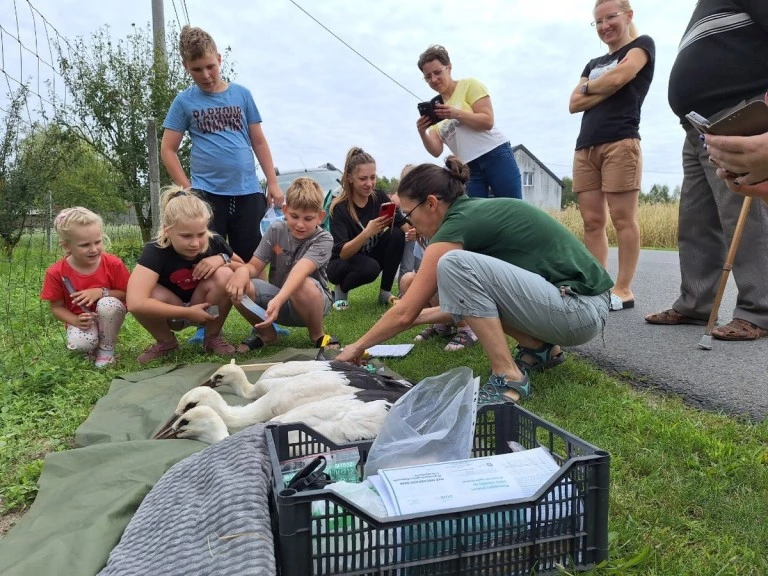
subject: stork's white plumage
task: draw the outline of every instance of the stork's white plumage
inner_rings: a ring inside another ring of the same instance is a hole
[[[241,428],[264,422],[303,422],[333,442],[340,443],[375,438],[391,405],[412,387],[411,383],[368,371],[359,367],[335,361],[288,362],[268,369],[256,383],[249,383],[246,372],[233,361],[222,366],[200,387],[194,388],[182,396],[171,419],[155,434],[154,438],[166,438],[175,424],[196,408],[208,408],[218,415],[225,428]],[[242,397],[256,399],[246,406],[230,406],[213,388],[228,384]],[[206,410],[199,416],[194,411],[195,425],[211,421],[210,411]],[[210,432],[220,437],[222,428],[218,426]],[[185,429],[199,430],[188,425]]]
[[[271,423],[289,423],[300,422],[305,424],[334,443],[338,444],[371,439],[375,438],[382,426],[391,404],[388,400],[381,399],[367,402],[358,398],[357,394],[350,394],[325,399],[298,407],[272,419]]]
[[[214,390],[208,387],[196,387],[182,396],[173,415],[165,425],[155,434],[154,438],[167,438],[171,427],[184,416],[198,407],[206,407],[216,412],[227,428],[242,428],[267,421],[280,422],[303,422],[333,442],[341,443],[374,438],[381,426],[389,408],[406,390],[359,389],[335,383],[319,384],[309,387],[302,383],[298,385],[288,383],[284,387],[274,389],[261,398],[246,406],[231,406]]]
[[[289,361],[267,368],[260,377],[259,380],[266,380],[274,378],[282,378],[294,376],[310,372],[329,371],[333,369],[329,361],[315,360],[310,361]]]
[[[213,388],[226,385],[230,386],[237,395],[244,398],[253,399],[259,398],[268,392],[271,382],[267,381],[254,384],[249,381],[244,370],[232,359],[230,363],[222,365],[201,385]]]
[[[288,423],[301,422],[307,425],[332,442],[338,444],[373,439],[381,428],[392,402],[385,400],[362,401],[355,393],[342,396],[332,397],[299,407],[271,420],[274,423]],[[190,408],[174,420],[158,438],[174,438],[195,439],[211,444],[230,436],[224,420],[214,407],[202,404]],[[217,395],[215,391],[206,389],[210,392]]]
[[[219,441],[229,436],[227,428],[221,417],[211,408],[207,406],[197,406],[189,410],[175,420],[161,438],[171,438],[194,439],[211,444]]]
[[[358,389],[399,390],[403,393],[412,387],[411,383],[405,380],[399,380],[377,373],[371,373],[364,369],[350,364],[333,361],[296,361],[288,362],[268,368],[255,383],[249,382],[245,371],[232,360],[229,364],[223,365],[201,385],[215,388],[226,385],[230,386],[237,395],[249,399],[259,399],[272,389],[284,386],[288,383],[304,382],[309,386],[315,386],[319,383],[335,383],[351,386]],[[282,372],[275,369],[284,369]]]
[[[336,379],[313,378],[311,382],[304,381],[310,376],[324,376],[323,372],[317,375],[305,375],[288,380],[282,386],[272,389],[252,403],[241,406],[230,406],[218,392],[208,387],[196,387],[184,394],[177,405],[174,415],[179,416],[192,407],[203,405],[211,407],[220,415],[228,427],[240,428],[258,423],[262,423],[304,404],[313,403],[326,398],[350,394],[359,390],[341,383]]]
[[[260,378],[255,384],[249,381],[245,372],[239,365],[235,364],[234,359],[228,364],[224,364],[210,377],[201,385],[216,388],[223,386],[229,386],[238,396],[248,399],[255,400],[260,398],[266,394],[272,389],[283,385],[298,378],[308,383],[315,382],[314,377],[307,377],[307,373],[300,373],[292,377]],[[340,376],[330,371],[325,371],[326,380],[345,383]]]

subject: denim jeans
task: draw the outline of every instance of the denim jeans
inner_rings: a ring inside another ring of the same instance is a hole
[[[499,197],[522,198],[522,190],[521,175],[513,154],[510,143],[506,142],[467,163],[470,170],[470,178],[466,185],[466,191],[469,196],[485,198],[490,196]]]

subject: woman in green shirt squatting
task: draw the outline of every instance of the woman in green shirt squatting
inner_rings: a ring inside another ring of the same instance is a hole
[[[484,390],[486,399],[519,401],[531,395],[529,372],[554,367],[565,360],[560,346],[583,344],[601,333],[607,317],[612,280],[603,267],[564,226],[540,209],[521,200],[509,198],[469,198],[464,191],[470,170],[454,156],[445,160],[446,169],[429,163],[417,166],[402,179],[398,189],[402,210],[420,234],[430,239],[420,269],[406,295],[357,341],[347,346],[336,360],[358,362],[365,350],[392,337],[416,324],[465,320],[476,334],[491,364],[491,376]],[[519,342],[514,360],[504,334]],[[437,291],[440,307],[424,309]]]

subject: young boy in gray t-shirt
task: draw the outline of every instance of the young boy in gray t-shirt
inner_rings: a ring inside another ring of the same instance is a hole
[[[332,298],[328,285],[326,270],[333,244],[332,235],[321,227],[325,214],[323,210],[323,191],[313,179],[301,177],[296,179],[286,191],[285,220],[273,222],[262,239],[249,262],[236,270],[226,288],[237,309],[256,329],[238,346],[238,353],[254,350],[274,342],[278,339],[273,323],[278,322],[282,325],[307,327],[310,338],[316,347],[340,345],[333,335],[327,339],[323,326],[323,319],[330,309]],[[245,294],[267,311],[263,320],[247,309],[241,302]],[[268,264],[270,267],[268,282],[258,278]]]

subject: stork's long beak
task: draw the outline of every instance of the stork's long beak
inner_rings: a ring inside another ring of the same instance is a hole
[[[176,437],[177,430],[173,429],[173,425],[179,417],[179,416],[174,413],[170,419],[153,435],[152,439],[172,439]]]
[[[216,388],[216,386],[212,377],[210,377],[199,386],[203,386],[212,388]]]

